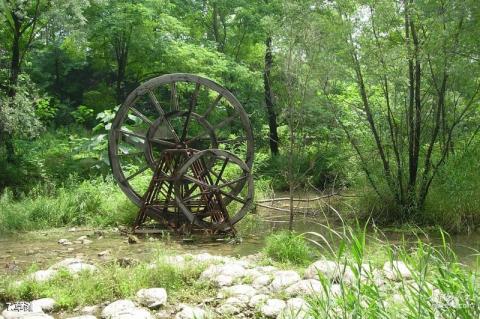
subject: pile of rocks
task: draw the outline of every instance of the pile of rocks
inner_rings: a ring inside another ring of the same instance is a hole
[[[293,270],[282,270],[270,265],[266,266],[259,265],[259,255],[248,256],[239,259],[206,254],[166,256],[164,262],[180,267],[184,266],[188,263],[201,263],[209,265],[200,275],[199,280],[207,282],[216,288],[217,294],[197,305],[168,305],[167,291],[162,287],[139,289],[134,300],[119,300],[101,305],[85,307],[79,311],[79,316],[69,319],[93,319],[99,317],[107,319],[144,319],[157,318],[196,319],[215,317],[231,317],[244,318],[255,317],[257,313],[267,318],[300,319],[310,318],[305,297],[313,294],[321,296],[338,296],[341,292],[342,286],[348,286],[358,280],[373,280],[378,287],[410,279],[412,274],[408,267],[401,261],[387,262],[382,269],[373,269],[367,264],[356,269],[328,260],[319,260],[307,267],[302,274]],[[83,271],[97,272],[97,267],[76,258],[68,258],[46,269],[31,274],[28,279],[41,282],[52,279],[61,268],[73,274]],[[53,318],[49,313],[55,308],[55,301],[51,299],[34,300],[31,313],[15,313],[7,310],[3,311],[1,319],[24,318],[46,319]],[[156,264],[151,264],[147,268],[154,268]]]

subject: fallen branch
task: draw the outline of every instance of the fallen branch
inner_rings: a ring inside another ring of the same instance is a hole
[[[302,198],[294,198],[293,201],[300,202],[306,202],[315,201],[326,198],[339,195],[338,193],[332,193],[330,194],[319,196],[312,198],[306,198],[308,199]],[[288,197],[281,197],[279,198],[266,199],[258,200],[256,201],[257,205],[259,203],[272,202],[290,200],[290,198]]]

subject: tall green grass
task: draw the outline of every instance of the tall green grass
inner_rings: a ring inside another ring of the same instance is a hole
[[[16,231],[26,231],[74,225],[112,226],[122,224],[130,224],[133,220],[137,209],[127,198],[113,181],[99,178],[85,181],[69,180],[62,186],[57,187],[52,190],[45,190],[38,186],[30,192],[28,196],[20,198],[14,198],[13,194],[7,190],[0,196],[0,234]]]
[[[365,229],[353,230],[347,227],[341,242],[336,250],[332,250],[328,257],[335,260],[341,266],[340,269],[351,269],[355,279],[347,281],[342,275],[336,283],[338,290],[334,292],[331,287],[334,283],[319,273],[324,291],[308,298],[310,316],[314,318],[449,318],[480,318],[480,285],[479,262],[470,269],[460,263],[448,244],[445,233],[441,232],[443,240],[440,245],[435,246],[419,240],[414,244],[403,243],[397,246],[391,245],[376,238],[369,238]],[[381,250],[386,261],[403,261],[412,273],[412,279],[404,280],[379,282],[379,273],[382,263],[373,264],[369,251],[372,249]],[[316,237],[321,242],[327,237]],[[374,244],[366,242],[374,240]],[[311,232],[309,236],[315,237]]]

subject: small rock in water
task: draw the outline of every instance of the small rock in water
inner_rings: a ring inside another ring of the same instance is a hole
[[[58,244],[65,245],[63,246],[72,245],[72,243],[67,239],[60,239],[59,241],[58,239]]]
[[[71,227],[73,228],[69,228],[68,231],[69,232],[76,232],[77,231],[76,227]]]
[[[194,307],[187,305],[182,305],[182,310],[176,314],[175,319],[202,319],[206,318],[206,311],[198,307]]]
[[[56,302],[54,299],[50,298],[41,298],[43,299],[39,299],[32,301],[31,305],[32,307],[32,309],[39,309],[40,311],[47,312],[52,312],[56,304]]]
[[[138,264],[138,261],[135,259],[128,257],[121,257],[117,259],[117,263],[121,266],[119,267],[130,267],[136,264]]]
[[[410,270],[403,261],[393,261],[391,262],[389,261],[384,264],[383,269],[385,277],[391,280],[396,281],[404,280],[413,278]]]
[[[131,244],[136,244],[140,242],[139,238],[137,236],[129,234],[128,237],[128,243]]]
[[[87,239],[89,238],[85,235],[82,235],[84,236],[79,236],[81,237],[77,238],[77,241],[82,241]]]
[[[110,255],[111,254],[111,250],[108,249],[98,253],[97,255],[100,257],[106,257]]]
[[[151,288],[147,289],[142,289],[138,291],[136,295],[138,300],[141,304],[150,308],[155,308],[160,306],[166,304],[167,300],[167,293],[165,289],[163,288]]]
[[[85,245],[89,245],[89,244],[93,243],[93,241],[88,239],[85,239],[80,242]]]
[[[278,299],[268,299],[265,303],[261,308],[260,310],[263,315],[267,317],[277,317],[280,313],[286,306],[286,305],[285,301]]]

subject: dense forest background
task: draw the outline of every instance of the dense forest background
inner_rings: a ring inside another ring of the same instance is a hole
[[[116,108],[130,91],[149,78],[168,73],[186,72],[206,76],[225,86],[240,100],[250,117],[254,130],[256,147],[255,174],[257,188],[279,191],[324,190],[346,193],[356,216],[385,224],[413,223],[423,225],[440,225],[452,231],[473,229],[480,224],[480,65],[480,2],[473,0],[456,1],[436,0],[340,0],[334,1],[234,0],[0,0],[0,193],[0,230],[37,227],[89,222],[109,223],[113,220],[102,216],[124,216],[127,221],[132,206],[113,184],[108,164],[106,136]]]

